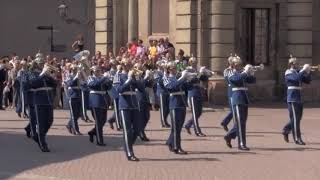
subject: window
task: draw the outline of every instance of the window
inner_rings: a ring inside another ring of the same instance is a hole
[[[257,65],[263,63],[267,65],[270,64],[269,50],[270,32],[270,9],[242,9],[241,24],[241,32],[240,37],[242,53],[242,57],[250,64]]]
[[[169,0],[152,0],[151,3],[152,8],[151,9],[151,29],[152,35],[157,34],[168,34],[169,32]]]

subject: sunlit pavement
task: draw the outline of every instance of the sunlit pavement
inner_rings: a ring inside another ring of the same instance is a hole
[[[134,148],[136,156],[140,158],[141,162],[128,162],[125,157],[122,144],[123,140],[122,133],[109,128],[107,123],[105,127],[105,139],[106,147],[98,147],[88,141],[87,131],[94,125],[80,120],[82,136],[73,136],[68,133],[65,127],[69,117],[69,111],[55,111],[54,124],[49,132],[48,141],[51,153],[42,153],[36,144],[25,136],[24,128],[27,123],[26,120],[18,118],[14,111],[0,111],[0,179],[37,180],[75,179],[88,180],[113,179],[155,180],[159,179],[174,180],[197,180],[201,179],[216,180],[273,180],[320,180],[320,106],[306,107],[304,113],[302,124],[303,137],[307,145],[299,146],[292,143],[292,137],[290,136],[291,143],[285,143],[281,134],[282,126],[288,121],[288,113],[285,104],[273,104],[265,106],[255,106],[249,109],[247,144],[252,150],[248,152],[237,151],[236,141],[233,141],[234,149],[226,148],[223,138],[225,132],[220,126],[220,122],[227,113],[226,109],[213,109],[207,108],[200,120],[200,124],[207,137],[197,137],[187,134],[184,129],[182,136],[182,147],[190,154],[186,155],[176,155],[170,152],[164,144],[170,130],[160,128],[159,111],[153,111],[146,132],[151,141],[146,143],[138,140]],[[186,119],[190,118],[189,112]]]

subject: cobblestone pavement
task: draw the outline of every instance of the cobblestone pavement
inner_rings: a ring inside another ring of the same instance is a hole
[[[251,152],[240,152],[236,148],[228,149],[223,140],[224,132],[219,125],[221,120],[227,112],[222,109],[212,110],[208,108],[199,121],[207,137],[197,137],[187,134],[184,130],[182,136],[183,140],[182,147],[190,153],[186,155],[177,155],[170,153],[164,144],[170,130],[160,128],[159,112],[152,112],[151,119],[147,129],[147,134],[152,141],[145,143],[138,141],[134,147],[136,156],[140,158],[141,162],[128,162],[123,151],[121,133],[113,130],[106,125],[105,130],[105,137],[106,147],[98,147],[90,143],[87,135],[81,136],[72,136],[68,134],[65,125],[69,116],[68,111],[55,111],[55,118],[54,123],[49,133],[48,142],[52,153],[41,153],[36,144],[26,138],[23,128],[28,121],[19,119],[13,111],[0,111],[0,179],[31,180],[70,180],[99,180],[103,179],[114,180],[156,180],[160,179],[171,180],[232,180],[269,180],[273,179],[280,180],[320,180],[320,117],[320,107],[307,107],[304,112],[304,117],[302,123],[302,130],[306,146],[298,146],[292,143],[285,143],[280,133],[282,127],[288,119],[288,113],[285,105],[272,104],[266,107],[256,106],[249,109],[248,128],[248,144],[251,148]],[[86,133],[94,124],[81,122],[81,132]],[[189,112],[187,118],[191,117]]]

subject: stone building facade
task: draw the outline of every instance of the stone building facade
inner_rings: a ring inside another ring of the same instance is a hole
[[[186,53],[196,55],[200,65],[204,65],[221,74],[226,66],[228,54],[235,52],[240,55],[245,62],[257,65],[264,62],[266,69],[262,72],[257,72],[258,83],[250,88],[250,95],[252,100],[283,100],[285,96],[285,90],[283,78],[289,54],[293,54],[304,63],[314,64],[320,64],[320,0],[122,0],[96,0],[96,49],[105,53],[109,50],[116,50],[130,39],[136,37],[146,41],[151,37],[169,37],[177,49],[183,49]],[[216,104],[226,103],[226,88],[224,80],[220,75],[211,79],[208,89],[208,100]],[[315,72],[312,85],[305,86],[305,101],[320,101],[320,92],[317,72]]]

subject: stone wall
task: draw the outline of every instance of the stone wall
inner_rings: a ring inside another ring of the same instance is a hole
[[[68,18],[72,18],[77,23],[67,23],[59,16],[58,7],[60,5],[60,1],[48,0],[0,0],[0,20],[1,24],[0,33],[0,56],[12,54],[10,53],[15,52],[21,57],[32,55],[34,56],[39,49],[45,54],[52,54],[58,57],[70,57],[74,54],[71,46],[77,35],[81,33],[85,38],[85,47],[91,51],[94,51],[94,38],[95,34],[94,29],[94,16],[95,8],[94,1],[83,0],[71,1],[66,1],[68,8]],[[65,45],[67,51],[59,53],[54,53],[50,52],[50,31],[43,31],[37,30],[37,26],[50,26],[51,24],[54,28],[53,39],[55,45]]]

